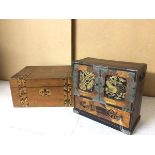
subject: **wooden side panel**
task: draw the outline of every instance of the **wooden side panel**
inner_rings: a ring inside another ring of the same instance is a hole
[[[147,65],[145,65],[141,71],[140,71],[138,76],[137,77],[137,86],[136,90],[137,88],[136,93],[137,91],[136,96],[136,98],[134,103],[133,106],[134,111],[132,116],[131,123],[131,127],[133,127],[135,123],[137,120],[137,119],[140,115],[141,106],[142,98],[144,84],[145,76],[147,68]]]
[[[124,127],[129,128],[130,122],[130,116],[131,114],[129,112],[123,111],[113,107],[109,106],[106,105],[106,106],[100,103],[91,101],[91,100],[84,98],[82,98],[75,96],[75,108],[79,109],[80,110],[84,111],[98,117],[109,121],[113,123],[115,123],[119,125]]]

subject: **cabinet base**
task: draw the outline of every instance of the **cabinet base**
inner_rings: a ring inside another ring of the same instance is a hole
[[[132,134],[136,126],[140,119],[140,114],[139,116],[135,122],[135,123],[132,128],[133,129],[126,128],[117,124],[111,122],[107,120],[105,120],[93,115],[81,110],[77,109],[78,108],[73,108],[73,111],[76,113],[89,118],[100,123],[108,126],[124,133],[130,135]]]

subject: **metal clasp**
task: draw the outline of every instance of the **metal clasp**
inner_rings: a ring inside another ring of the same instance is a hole
[[[47,88],[43,88],[39,90],[39,95],[42,96],[50,96],[51,94],[51,90]]]

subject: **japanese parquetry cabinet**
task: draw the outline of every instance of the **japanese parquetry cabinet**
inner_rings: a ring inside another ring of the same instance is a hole
[[[140,112],[143,86],[147,65],[142,63],[136,63],[115,61],[90,58],[86,58],[84,59],[75,61],[73,64],[73,73],[74,95],[74,112],[75,112],[99,122],[128,134],[131,134],[140,118]]]

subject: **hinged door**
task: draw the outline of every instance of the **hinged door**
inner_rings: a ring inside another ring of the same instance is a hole
[[[100,77],[100,73],[99,69],[92,65],[78,64],[74,64],[73,78],[74,84],[74,95],[79,96],[90,99],[91,100],[95,101],[99,101],[99,87]]]
[[[106,69],[106,70],[103,68],[100,69],[101,73],[102,85],[102,92],[100,92],[101,101],[103,101],[100,103],[107,104],[118,107],[125,111],[129,111],[129,113],[132,109],[132,104],[134,103],[136,91],[136,72],[132,71],[121,70],[113,69]]]
[[[74,95],[90,99],[94,101],[98,102],[102,104],[108,104],[117,108],[119,108],[125,111],[131,112],[132,110],[132,104],[134,103],[136,91],[136,71],[131,71],[115,69],[104,66],[87,65],[83,64],[75,64],[74,67],[73,77],[74,79]]]

